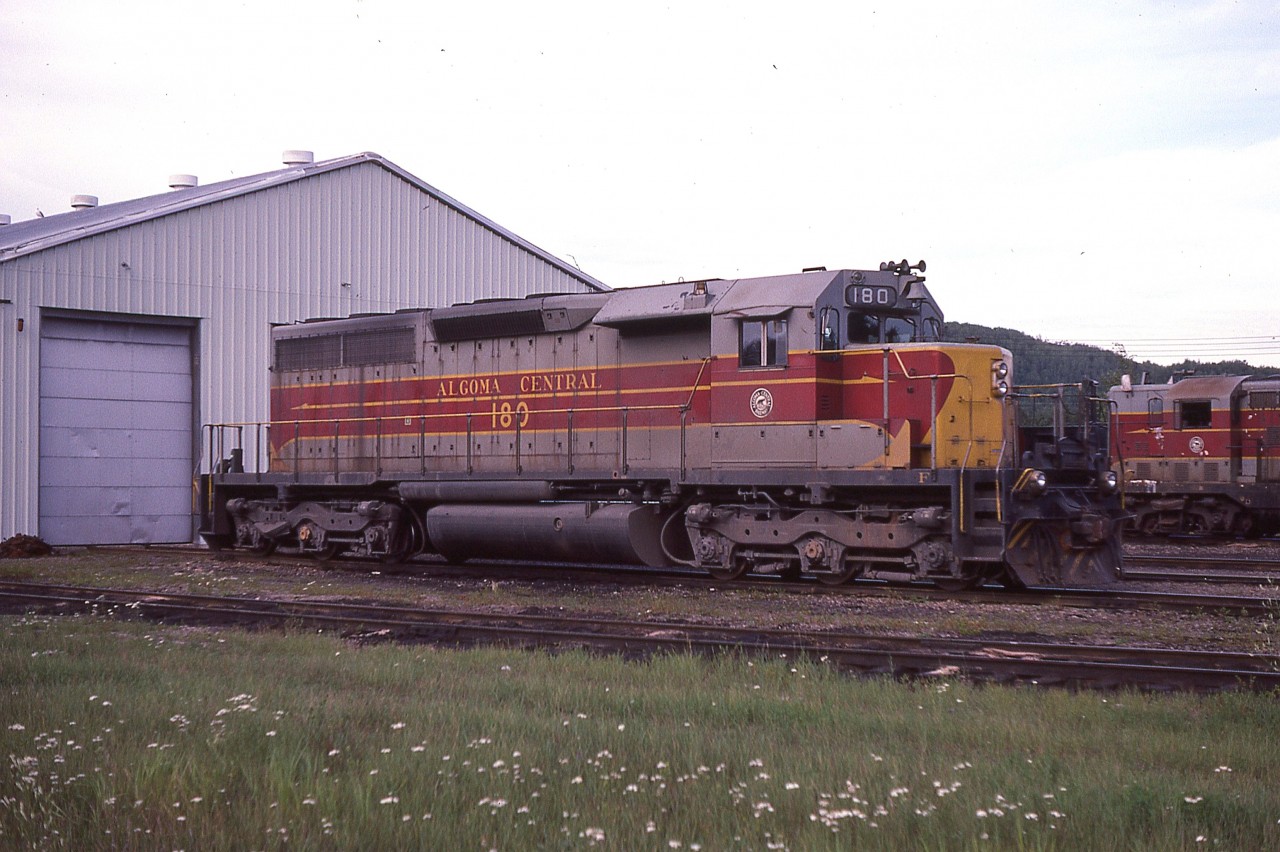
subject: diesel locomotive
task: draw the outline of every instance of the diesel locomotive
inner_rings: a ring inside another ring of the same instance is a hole
[[[856,578],[935,583],[955,590],[991,580],[1011,585],[1102,585],[1119,577],[1123,509],[1110,458],[1108,404],[1089,384],[1018,390],[1009,351],[992,345],[942,343],[943,314],[924,283],[924,265],[901,261],[872,270],[813,270],[771,277],[685,282],[591,294],[550,295],[294,324],[272,330],[271,423],[209,425],[202,440],[217,463],[198,483],[202,535],[211,546],[268,551],[280,544],[324,559],[343,552],[397,561],[426,551],[457,561],[482,557],[693,566],[725,580],[748,574],[807,575],[832,585]],[[1019,419],[1023,403],[1041,407],[1036,420]]]
[[[1148,535],[1190,534],[1232,536],[1274,535],[1280,532],[1280,377],[1256,378],[1245,376],[1186,376],[1165,384],[1133,383],[1126,377],[1108,392],[1115,410],[1114,466],[1122,477],[1135,530]]]

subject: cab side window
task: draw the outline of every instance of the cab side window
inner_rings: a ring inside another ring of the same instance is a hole
[[[840,348],[839,335],[839,312],[836,308],[826,307],[820,312],[819,333],[819,349],[823,351],[832,351]]]
[[[1158,397],[1154,397],[1148,400],[1148,428],[1153,429],[1164,427],[1164,415],[1163,400]]]
[[[1176,403],[1177,421],[1177,429],[1201,429],[1211,427],[1211,401],[1182,401]]]
[[[773,319],[771,320],[743,320],[740,329],[740,367],[764,367],[785,366],[787,362],[788,340],[786,319]]]

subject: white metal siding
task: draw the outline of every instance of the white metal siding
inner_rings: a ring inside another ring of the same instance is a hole
[[[37,524],[39,360],[41,311],[49,309],[188,318],[197,324],[199,421],[244,422],[268,418],[269,325],[316,317],[454,304],[483,298],[523,296],[535,292],[583,292],[584,281],[375,161],[364,161],[249,193],[218,200],[6,260],[0,266],[0,317],[0,538],[34,530]]]
[[[192,467],[193,388],[190,328],[162,325],[49,318],[41,326],[39,536],[54,545],[180,542],[191,539],[190,482]]]

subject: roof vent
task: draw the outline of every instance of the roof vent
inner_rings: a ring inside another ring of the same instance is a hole
[[[282,155],[283,164],[288,167],[297,166],[304,166],[311,165],[314,161],[314,152],[307,150],[285,150]]]
[[[168,185],[171,189],[175,190],[198,187],[198,180],[197,176],[189,174],[175,174],[168,177]]]
[[[3,226],[11,224],[11,216],[8,214],[0,214],[0,226]]]
[[[98,206],[99,200],[97,196],[84,194],[78,194],[71,197],[71,206],[73,210],[80,210],[94,208]]]

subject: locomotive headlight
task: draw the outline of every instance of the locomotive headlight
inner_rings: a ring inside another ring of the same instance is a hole
[[[1117,474],[1111,470],[1107,470],[1100,475],[1098,484],[1100,489],[1105,493],[1114,493],[1118,488],[1119,484]]]
[[[1005,380],[1009,374],[1009,369],[1008,365],[1004,360],[992,362],[991,367],[991,392],[994,397],[999,398],[1005,397],[1009,392],[1009,385]]]
[[[1014,494],[1025,499],[1032,499],[1044,493],[1047,487],[1047,478],[1044,472],[1040,470],[1028,468],[1023,471],[1013,489]]]

